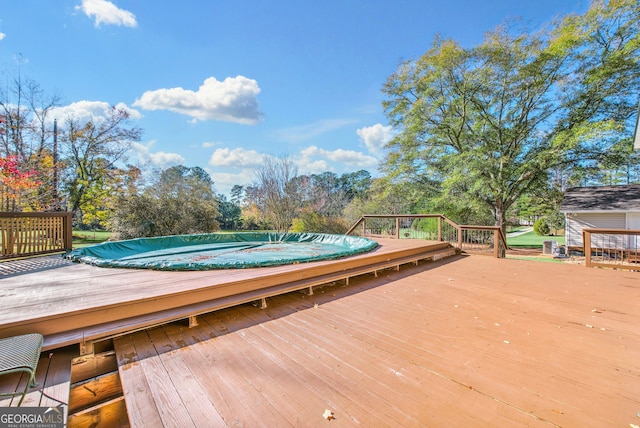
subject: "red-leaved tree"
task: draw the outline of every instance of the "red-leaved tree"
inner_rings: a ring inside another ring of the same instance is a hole
[[[27,192],[38,187],[41,183],[37,180],[35,171],[25,171],[20,169],[20,164],[16,156],[10,156],[5,158],[0,158],[0,211],[20,211],[20,201],[22,196]]]

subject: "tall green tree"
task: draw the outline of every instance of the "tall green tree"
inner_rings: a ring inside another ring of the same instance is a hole
[[[219,215],[217,220],[222,230],[236,230],[242,225],[241,214],[241,207],[232,200],[228,200],[224,194],[217,195],[217,200]]]
[[[372,185],[372,178],[370,172],[362,170],[350,173],[346,173],[340,176],[338,180],[340,188],[344,191],[349,201],[356,197],[364,196],[371,187]]]
[[[95,204],[89,196],[95,193],[97,187],[109,186],[115,178],[113,172],[119,162],[126,161],[126,154],[132,143],[140,140],[141,130],[135,127],[127,127],[129,119],[129,113],[124,109],[112,107],[108,116],[102,120],[91,120],[83,122],[71,118],[66,120],[66,129],[61,133],[60,144],[65,150],[67,170],[64,180],[64,187],[67,193],[69,209],[79,221],[82,221],[82,212],[87,204]]]
[[[514,26],[502,26],[489,33],[481,45],[467,49],[450,39],[436,38],[431,49],[418,59],[404,62],[387,81],[383,89],[386,98],[384,105],[388,118],[399,133],[389,144],[390,153],[382,166],[390,180],[398,182],[415,180],[423,177],[440,183],[443,196],[450,198],[465,198],[484,207],[492,213],[494,223],[506,231],[507,210],[523,195],[548,183],[550,169],[599,161],[615,141],[629,136],[631,117],[635,114],[640,86],[639,52],[640,4],[635,0],[595,1],[584,15],[572,15],[552,25],[549,31],[533,33],[519,30]]]

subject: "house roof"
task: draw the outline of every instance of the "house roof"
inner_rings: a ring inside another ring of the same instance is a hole
[[[617,186],[579,187],[570,188],[565,191],[564,198],[560,210],[562,212],[609,211],[613,212],[630,211],[640,211],[640,183],[635,185]]]

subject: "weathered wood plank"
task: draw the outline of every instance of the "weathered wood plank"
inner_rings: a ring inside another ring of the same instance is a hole
[[[164,427],[192,427],[196,426],[176,387],[178,380],[173,380],[171,374],[159,356],[159,352],[150,339],[147,332],[138,332],[130,335],[138,359],[138,363],[141,368],[145,379],[149,386],[149,391]],[[135,421],[131,418],[131,423],[135,426],[137,422],[148,424],[146,420]],[[172,373],[183,377],[185,374]],[[125,402],[127,398],[125,393]]]
[[[159,410],[153,397],[151,387],[147,379],[143,368],[139,361],[142,357],[137,354],[132,335],[114,339],[114,345],[118,359],[118,364],[125,400],[128,401],[127,406],[127,411],[132,427],[139,427],[150,426],[159,427],[164,426]]]
[[[70,415],[67,426],[69,428],[84,428],[88,427],[95,428],[129,428],[129,424],[125,402],[123,397],[120,397],[94,408],[91,408],[79,413]]]
[[[122,388],[119,373],[117,371],[101,375],[86,381],[73,385],[70,391],[69,402],[69,413],[73,414],[97,405],[114,399],[122,395]]]
[[[78,357],[73,362],[71,374],[71,382],[72,384],[87,380],[101,375],[107,373],[113,372],[118,370],[118,364],[115,351],[114,351],[88,356]]]
[[[240,378],[245,382],[247,375],[242,368],[245,363],[237,354],[236,348],[225,341],[219,341],[217,336],[225,333],[210,327],[204,319],[199,326],[181,332],[181,340],[177,335],[177,331],[173,330],[172,335],[186,345],[184,356],[193,371],[198,373],[202,380],[202,386],[211,397],[213,402],[229,427],[234,425],[257,426],[264,424],[265,416],[271,419],[280,419],[276,409],[263,401],[259,392],[249,385],[239,382]]]
[[[193,423],[196,427],[209,426],[222,426],[224,421],[201,384],[207,380],[200,373],[192,371],[189,364],[182,358],[184,351],[180,345],[170,339],[163,328],[158,328],[147,331],[150,341],[158,353],[158,357],[172,380],[172,383]]]

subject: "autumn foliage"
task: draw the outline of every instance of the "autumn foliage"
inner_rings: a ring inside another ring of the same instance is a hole
[[[23,195],[30,190],[37,188],[41,183],[37,180],[35,171],[30,171],[21,170],[18,158],[14,156],[8,156],[10,157],[0,158],[0,211],[20,211],[20,200]]]

